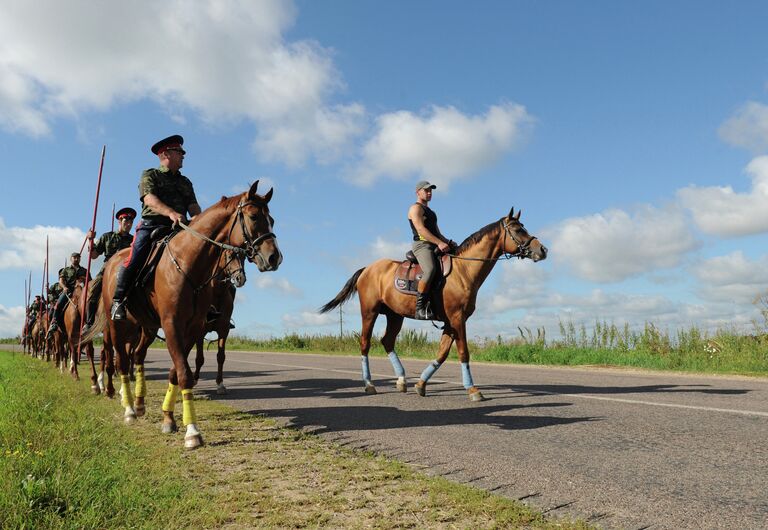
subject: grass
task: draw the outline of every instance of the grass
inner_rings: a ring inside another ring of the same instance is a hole
[[[768,376],[768,336],[763,330],[751,336],[724,328],[710,334],[696,327],[671,332],[647,322],[642,330],[631,330],[628,326],[618,327],[613,323],[596,322],[592,328],[561,323],[558,340],[547,340],[544,328],[537,329],[535,334],[529,329],[518,328],[518,337],[470,340],[469,347],[473,360],[488,362],[548,365],[595,365],[692,372]],[[227,348],[232,350],[281,351],[359,355],[359,334],[353,333],[342,336],[289,334],[279,338],[251,339],[235,336],[228,338]],[[438,342],[429,339],[427,333],[406,329],[399,335],[396,349],[402,357],[429,359],[434,357],[438,347]],[[377,336],[373,336],[370,356],[386,356]],[[164,347],[161,342],[156,347]]]
[[[313,528],[589,528],[585,523],[550,520],[521,504],[477,489],[424,475],[409,466],[370,453],[331,444],[314,435],[278,426],[273,420],[236,411],[217,401],[198,400],[198,414],[203,420],[207,446],[190,453],[182,451],[183,434],[161,435],[158,428],[165,383],[149,381],[147,417],[131,428],[123,425],[119,402],[89,395],[87,382],[75,382],[45,364],[24,355],[0,352],[0,528]]]

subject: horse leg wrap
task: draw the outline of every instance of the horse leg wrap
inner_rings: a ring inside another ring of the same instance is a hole
[[[440,367],[442,363],[436,360],[426,367],[419,378],[426,383],[434,374]]]
[[[397,351],[393,351],[388,353],[388,357],[393,367],[395,375],[398,377],[405,377],[405,370],[396,352]]]
[[[369,360],[367,356],[361,356],[362,371],[362,375],[363,381],[366,385],[372,385],[371,380],[371,374],[369,364]]]
[[[173,413],[175,409],[175,404],[178,398],[179,390],[179,385],[170,384],[167,390],[166,395],[163,402],[162,409],[165,412],[169,412]]]
[[[135,389],[136,397],[146,397],[146,383],[144,369],[144,365],[136,365],[135,370],[136,378],[136,382]]]
[[[183,421],[184,425],[188,425],[197,423],[194,404],[193,395],[193,389],[182,389],[183,409]]]
[[[469,362],[461,362],[462,380],[464,388],[468,389],[474,386],[473,380],[470,369]]]
[[[121,391],[122,395],[121,404],[125,407],[132,407],[134,402],[134,397],[131,390],[130,386],[130,382],[129,375],[120,375],[121,379],[122,387]]]

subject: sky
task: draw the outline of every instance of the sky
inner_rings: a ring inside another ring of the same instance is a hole
[[[768,34],[764,29],[768,6],[765,2],[666,1],[628,2],[397,0],[382,3],[369,0],[100,2],[0,0],[0,337],[17,336],[23,324],[24,281],[30,272],[36,291],[41,284],[46,235],[51,240],[51,277],[80,246],[91,222],[102,146],[107,146],[96,232],[110,230],[112,205],[140,208],[136,185],[142,171],[158,164],[149,146],[172,133],[185,136],[184,174],[193,181],[201,207],[246,190],[258,178],[261,193],[274,187],[271,211],[284,261],[277,272],[260,273],[250,265],[247,284],[238,291],[234,317],[239,335],[263,338],[287,334],[338,334],[339,313],[318,314],[316,309],[334,297],[355,270],[382,257],[398,259],[411,247],[407,214],[418,179],[437,184],[431,204],[444,234],[457,242],[516,208],[528,230],[550,248],[547,261],[500,261],[482,287],[467,332],[473,338],[518,336],[518,329],[544,329],[554,338],[562,321],[590,327],[599,321],[638,329],[649,322],[669,331],[695,326],[712,331],[723,327],[749,333],[762,324],[760,297],[768,293]],[[354,299],[343,307],[344,332],[359,331],[359,307]],[[429,323],[406,320],[406,328],[438,333]]]

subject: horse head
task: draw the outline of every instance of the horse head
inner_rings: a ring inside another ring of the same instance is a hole
[[[234,287],[239,288],[243,286],[246,282],[246,276],[244,264],[244,258],[230,251],[225,251],[222,259],[226,260],[223,268],[224,282],[230,282]]]
[[[274,220],[270,214],[268,204],[272,197],[273,189],[270,189],[263,197],[256,192],[258,184],[258,179],[243,196],[239,204],[237,213],[239,220],[241,242],[233,240],[233,244],[245,247],[246,255],[250,262],[256,264],[260,272],[277,270],[283,259],[277,243],[276,237],[273,231]]]
[[[521,210],[514,214],[514,207],[512,207],[508,215],[502,219],[502,225],[504,232],[503,252],[522,258],[530,258],[535,262],[546,259],[548,250],[535,236],[531,236],[520,221]]]

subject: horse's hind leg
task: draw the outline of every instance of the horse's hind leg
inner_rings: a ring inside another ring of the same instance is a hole
[[[428,381],[446,360],[455,337],[454,330],[446,324],[440,341],[438,353],[436,359],[425,368],[415,386],[417,393],[421,396],[426,396],[426,385]]]
[[[199,381],[200,372],[202,367],[204,364],[204,345],[205,337],[203,336],[198,338],[196,342],[196,349],[195,368],[193,377],[195,382]]]
[[[101,391],[98,380],[95,367],[94,354],[94,349],[93,344],[94,343],[90,342],[85,345],[87,357],[89,361],[91,369],[91,387],[92,391],[95,395],[99,395]]]
[[[145,379],[144,365],[148,347],[153,341],[155,336],[155,332],[142,331],[140,341],[133,351],[132,357],[134,361],[136,382],[135,389],[135,405],[136,415],[140,417],[145,414],[146,380]]]
[[[404,319],[405,318],[390,311],[386,314],[387,322],[386,330],[381,342],[385,349],[392,364],[395,375],[397,378],[396,388],[401,392],[407,392],[407,386],[404,368],[395,350],[396,338],[402,327]]]
[[[227,333],[218,338],[217,367],[217,375],[216,379],[217,387],[217,394],[222,395],[227,395],[227,390],[223,382],[223,367],[226,356],[225,350],[227,337]],[[229,325],[227,321],[227,327]]]
[[[364,384],[364,390],[366,394],[377,394],[376,387],[372,384],[368,355],[371,344],[371,339],[375,322],[378,315],[378,311],[374,309],[365,309],[361,299],[362,328],[361,330],[360,341],[362,372],[362,377]]]

